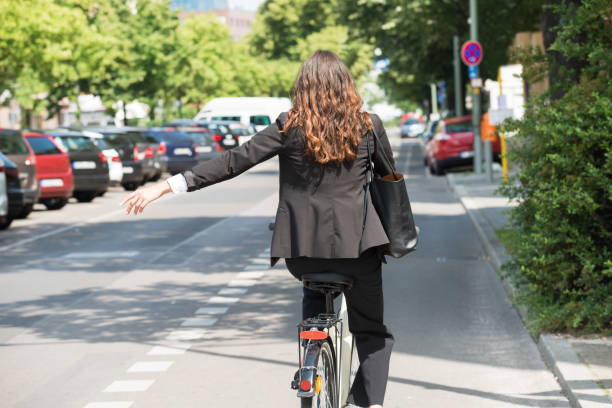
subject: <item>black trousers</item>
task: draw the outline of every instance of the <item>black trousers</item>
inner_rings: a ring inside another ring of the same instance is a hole
[[[383,403],[388,377],[390,356],[394,341],[393,337],[383,323],[383,311],[384,307],[382,287],[381,260],[375,249],[370,249],[356,259],[324,259],[303,257],[285,259],[287,266],[292,275],[301,280],[302,274],[330,272],[347,275],[354,279],[353,287],[345,293],[348,312],[349,328],[355,339],[360,362],[360,366],[347,400],[348,403],[366,407]],[[305,288],[302,305],[303,318],[309,318],[325,312],[325,298],[322,293]]]

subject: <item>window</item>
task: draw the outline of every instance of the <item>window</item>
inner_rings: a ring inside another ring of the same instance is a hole
[[[5,154],[28,154],[29,152],[26,145],[22,138],[20,133],[16,131],[4,130],[0,132],[0,150]]]
[[[235,121],[239,122],[241,118],[239,117],[241,116],[214,116],[216,117],[212,117],[211,120],[222,121]]]
[[[255,116],[251,116],[250,119],[250,123],[257,126],[266,126],[270,125],[271,122],[269,116],[263,115],[259,115]]]
[[[53,142],[49,139],[45,137],[30,137],[26,139],[36,155],[46,155],[61,154],[61,152]]]
[[[445,131],[448,133],[453,133],[472,132],[473,130],[472,122],[470,121],[466,121],[464,122],[453,123],[449,124],[445,124]]]
[[[86,151],[94,152],[98,150],[95,144],[91,140],[90,138],[83,136],[60,136],[55,138],[55,140],[64,150],[72,152],[88,152]]]

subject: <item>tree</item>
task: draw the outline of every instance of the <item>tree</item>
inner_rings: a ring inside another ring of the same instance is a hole
[[[469,39],[469,2],[465,0],[347,0],[341,3],[346,25],[351,28],[351,37],[372,40],[376,46],[382,50],[382,57],[388,57],[390,62],[389,71],[380,76],[382,83],[395,101],[409,100],[418,101],[429,96],[429,83],[445,80],[449,91],[453,91],[452,37],[457,34],[462,42]],[[501,2],[497,0],[478,0],[479,22],[479,40],[483,44],[484,58],[480,67],[481,78],[497,78],[497,67],[509,60],[508,50],[516,32],[533,29],[539,18],[542,0],[511,0]],[[467,77],[465,67],[463,78]]]
[[[530,323],[535,329],[556,331],[612,333],[612,187],[612,89],[611,85],[612,62],[609,51],[612,46],[609,17],[612,13],[612,5],[608,0],[549,1],[546,18],[563,24],[547,24],[547,54],[522,61],[528,79],[541,77],[541,71],[551,72],[551,91],[527,104],[523,120],[510,123],[508,129],[517,132],[510,159],[520,167],[519,177],[504,189],[505,194],[520,203],[512,212],[512,220],[520,238],[509,270],[522,285],[519,300],[528,306]]]
[[[355,78],[359,82],[372,65],[373,48],[367,42],[360,39],[353,40],[348,37],[349,30],[341,21],[339,4],[338,0],[266,0],[260,7],[251,33],[248,38],[248,42],[252,55],[261,56],[277,63],[282,66],[288,61],[292,61],[295,70],[294,79],[299,65],[318,49],[327,49],[336,53],[345,63]]]

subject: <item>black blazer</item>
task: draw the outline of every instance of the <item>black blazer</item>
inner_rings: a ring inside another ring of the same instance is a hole
[[[366,137],[362,138],[357,156],[353,161],[337,165],[320,165],[304,154],[304,134],[300,128],[294,128],[286,134],[280,132],[287,119],[287,113],[282,113],[275,122],[254,136],[250,141],[215,158],[199,164],[183,173],[190,192],[237,176],[255,165],[278,155],[280,164],[280,180],[279,200],[271,249],[272,266],[280,258],[310,257],[319,258],[358,258],[360,254],[369,248],[385,244],[389,242],[369,196],[366,220],[363,229],[364,192],[367,157]],[[387,156],[393,161],[392,151],[385,130],[379,117],[374,114],[370,115]],[[375,169],[385,168],[385,164],[375,152],[379,148],[370,135],[370,142]]]

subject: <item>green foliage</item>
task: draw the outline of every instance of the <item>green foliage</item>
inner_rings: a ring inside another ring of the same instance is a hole
[[[380,76],[380,80],[395,101],[420,101],[424,98],[429,98],[429,83],[446,80],[448,92],[453,92],[453,53],[452,36],[458,35],[461,43],[469,39],[469,1],[423,0],[346,0],[341,3],[345,24],[351,28],[351,37],[372,40],[390,62],[389,71]],[[542,0],[478,0],[479,20],[479,40],[483,44],[484,56],[479,75],[484,78],[497,78],[497,68],[509,61],[508,49],[518,31],[533,31],[541,13]],[[462,64],[462,78],[467,78],[467,68]]]
[[[612,42],[609,23],[604,16],[610,16],[612,6],[605,0],[584,0],[579,8],[563,5],[555,7],[564,22],[552,47],[570,63],[563,67],[564,80],[554,84],[553,91],[564,90],[560,99],[552,100],[546,95],[529,103],[523,120],[510,123],[506,130],[518,131],[510,159],[521,168],[518,178],[504,187],[503,192],[520,203],[511,214],[519,238],[510,268],[524,288],[519,300],[528,305],[533,328],[540,330],[612,333],[612,143],[612,65],[609,52]],[[542,66],[541,52],[527,67],[527,75],[540,75],[534,67]],[[567,78],[578,78],[576,83]]]
[[[266,0],[260,7],[251,33],[248,39],[248,44],[253,55],[262,56],[275,63],[283,64],[283,61],[291,61],[295,70],[291,83],[295,78],[300,65],[317,50],[324,49],[336,52],[347,66],[358,83],[362,82],[366,73],[371,69],[373,57],[373,46],[363,40],[349,38],[349,29],[341,20],[340,15],[341,11],[338,0]]]

